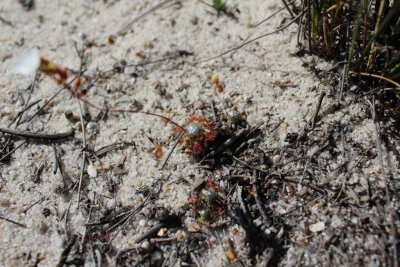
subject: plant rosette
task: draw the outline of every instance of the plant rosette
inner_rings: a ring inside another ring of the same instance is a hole
[[[217,137],[218,133],[215,122],[200,116],[191,116],[188,120],[187,124],[185,128],[186,129],[186,133],[181,142],[187,147],[191,154],[198,155],[203,152],[216,137]],[[182,129],[176,129],[178,133],[182,133]]]

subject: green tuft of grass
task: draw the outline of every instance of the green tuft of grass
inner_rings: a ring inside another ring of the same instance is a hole
[[[222,0],[213,0],[212,5],[212,6],[218,13],[223,12],[226,8],[226,1]]]
[[[359,3],[358,9],[355,20],[354,19],[353,26],[352,37],[349,49],[347,62],[346,69],[346,74],[348,75],[349,73],[354,54],[355,50],[356,50],[356,46],[359,42],[361,33],[360,28],[361,30],[361,25],[363,21],[365,9],[366,9],[366,0],[361,0],[360,5]]]
[[[345,62],[346,73],[363,72],[382,76],[397,82],[400,82],[400,0],[391,1],[387,0],[374,1],[370,0],[305,0],[302,7],[294,6],[291,11],[294,12],[301,10],[306,11],[307,16],[300,21],[303,40],[307,41],[309,50],[313,53],[330,60],[332,59],[338,62]]]

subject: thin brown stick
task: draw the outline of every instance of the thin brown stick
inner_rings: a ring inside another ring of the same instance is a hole
[[[96,109],[104,112],[119,113],[135,113],[148,115],[157,117],[167,121],[169,123],[170,123],[179,128],[182,130],[185,130],[185,128],[181,126],[180,125],[169,118],[163,115],[155,113],[144,111],[128,109],[117,109],[103,108],[96,105],[86,99],[82,98],[80,98],[81,100],[90,106]]]
[[[196,64],[203,63],[208,61],[213,60],[228,54],[241,48],[253,42],[263,38],[270,35],[274,34],[283,30],[287,28],[296,21],[303,15],[306,10],[303,10],[303,11],[287,24],[286,25],[281,27],[276,30],[262,35],[252,39],[240,45],[226,51],[214,57],[203,60],[198,61],[193,64]]]
[[[377,78],[381,80],[383,80],[394,85],[394,87],[395,85],[397,90],[400,90],[400,84],[394,81],[389,78],[382,76],[374,74],[361,72],[357,72],[359,73],[352,73],[352,76],[359,76],[372,77]]]
[[[1,219],[5,221],[9,222],[21,227],[26,228],[28,227],[26,225],[15,221],[4,217],[2,216],[0,216],[0,220]]]
[[[69,241],[66,247],[63,251],[61,255],[60,259],[57,265],[55,266],[59,267],[63,267],[65,264],[67,260],[68,256],[72,249],[77,239],[77,235],[74,234],[70,240]]]
[[[15,27],[12,23],[11,21],[10,23],[10,21],[6,19],[1,16],[0,17],[0,22],[1,22],[6,25],[11,26],[9,27],[15,28]]]
[[[195,254],[192,252],[190,252],[190,256],[194,263],[195,263],[196,267],[200,267],[202,266],[200,262],[197,258]]]
[[[317,192],[325,195],[327,190],[325,189],[320,188],[316,185],[315,184],[300,180],[295,178],[284,177],[280,177],[278,178],[284,181],[293,183],[300,184],[304,186],[306,186],[312,189]],[[332,192],[331,190],[330,192]]]
[[[162,228],[164,224],[163,223],[159,223],[157,224],[146,231],[139,237],[133,242],[137,244],[138,244],[147,238],[151,236],[157,232]]]
[[[166,165],[168,160],[178,144],[179,144],[180,141],[183,137],[186,132],[185,128],[184,130],[180,136],[179,137],[174,144],[172,148],[169,152],[161,168],[162,171]]]
[[[304,181],[293,178],[283,177],[280,175],[278,175],[279,179],[283,181],[295,183],[298,183],[308,187],[314,190],[319,193],[324,194],[326,194],[326,190],[324,189],[319,188],[317,185]],[[258,171],[265,174],[271,175],[271,173],[267,171],[257,167],[249,165],[249,164],[242,160],[234,156],[233,157],[234,160],[242,165],[254,170]]]
[[[263,219],[265,224],[268,226],[271,224],[271,220],[268,216],[264,208],[259,195],[260,191],[260,189],[256,182],[255,184],[254,182],[253,187],[254,197],[256,204]]]
[[[238,184],[237,188],[237,192],[236,190],[237,197],[240,205],[241,210],[242,210],[244,215],[244,219],[246,220],[248,224],[251,224],[251,218],[250,212],[247,206],[244,201],[243,196],[243,186],[239,186]]]
[[[255,28],[264,23],[285,9],[286,9],[286,6],[282,7],[270,15],[268,17],[253,25],[251,26],[254,28]],[[290,2],[288,3],[291,4],[295,2],[295,0],[294,0]]]
[[[7,134],[23,137],[28,138],[46,140],[56,140],[65,139],[74,136],[74,131],[70,131],[63,133],[54,134],[40,133],[36,133],[25,131],[10,129],[4,128],[0,128],[0,132]]]
[[[318,120],[318,115],[320,110],[322,106],[322,102],[326,94],[326,92],[324,91],[322,91],[318,99],[315,111],[313,115],[302,130],[301,131],[299,135],[297,136],[296,141],[289,145],[290,146],[294,144],[298,144],[305,136],[309,130],[313,130]]]
[[[119,228],[116,232],[110,239],[108,243],[110,245],[116,237],[122,230],[124,227],[130,220],[133,216],[139,212],[147,205],[148,205],[154,195],[159,193],[161,189],[161,185],[160,187],[156,192],[152,191],[148,194],[143,202],[136,208],[131,211],[129,211],[127,215],[119,222],[114,225],[108,229],[107,228],[107,232],[113,231],[115,229],[119,227]],[[157,184],[160,185],[160,181],[156,181],[154,186],[153,187],[154,189]]]
[[[398,241],[397,237],[397,233],[394,216],[396,215],[396,211],[394,210],[389,196],[388,175],[385,170],[385,167],[383,161],[383,154],[381,141],[381,137],[378,122],[377,124],[376,119],[375,100],[373,96],[371,103],[369,103],[371,107],[372,113],[372,118],[374,122],[375,126],[375,130],[376,146],[378,151],[378,155],[381,171],[381,177],[384,183],[385,187],[385,192],[386,202],[388,213],[388,217],[390,225],[390,231],[393,254],[393,267],[399,267],[398,258],[398,254],[397,245]]]
[[[36,104],[42,101],[42,99],[39,99],[31,103],[25,107],[24,108],[24,109],[17,113],[16,117],[13,120],[8,126],[9,127],[17,120],[19,121],[15,124],[19,125],[20,121],[20,120],[22,117],[23,113],[30,109],[31,108]]]
[[[311,122],[311,129],[314,129],[316,122],[317,124],[318,119],[318,115],[322,105],[323,98],[325,97],[326,93],[325,91],[322,91],[318,99],[317,106],[314,114],[313,115]]]
[[[65,89],[66,89],[80,76],[76,76],[76,77],[72,79],[72,80],[67,83],[66,83],[51,97],[32,115],[28,118],[18,124],[20,125],[22,124],[30,121],[38,114],[48,105]]]
[[[40,202],[41,202],[45,199],[43,197],[41,198],[40,199],[36,201],[25,209],[24,208],[23,213],[25,213],[33,207]]]
[[[94,153],[95,157],[100,157],[109,152],[113,150],[120,149],[130,146],[134,146],[135,148],[135,143],[131,142],[118,142],[120,143],[116,143],[102,147],[95,151]]]
[[[20,122],[25,111],[29,109],[35,104],[41,101],[41,100],[34,101],[32,104],[29,104],[29,103],[35,87],[37,78],[37,72],[33,79],[32,83],[29,87],[29,93],[23,109],[22,111],[18,112],[17,116],[14,119],[8,127],[10,127],[12,123],[16,122],[15,128],[17,128],[20,123]]]
[[[25,141],[21,142],[18,146],[14,148],[9,152],[1,158],[0,157],[0,162],[7,158],[8,157],[19,148],[23,145],[27,143],[26,139]]]
[[[81,172],[80,175],[78,189],[78,203],[77,205],[79,210],[80,202],[80,198],[82,186],[83,177],[85,168],[86,160],[86,134],[84,122],[82,109],[81,104],[78,98],[77,97],[78,106],[79,104],[80,117],[82,132],[83,143],[82,158]]]
[[[295,1],[290,2],[288,5],[288,2],[287,4],[285,0],[282,0],[283,4],[284,2],[285,7],[288,11],[293,19],[294,17],[294,15],[292,11],[289,6],[290,3],[291,4]]]
[[[84,230],[84,232],[81,238],[80,245],[80,249],[82,252],[84,245],[84,244],[86,240],[87,233],[88,227],[86,226]],[[93,206],[90,207],[88,218],[87,221],[88,224],[90,221],[92,216]]]
[[[171,0],[166,0],[154,6],[145,12],[136,17],[127,23],[119,30],[117,34],[120,35],[124,34],[132,25],[141,19],[145,17],[155,11],[159,9],[163,6],[169,2],[171,2]]]

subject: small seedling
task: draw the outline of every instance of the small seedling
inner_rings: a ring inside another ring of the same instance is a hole
[[[218,13],[223,12],[226,8],[226,0],[213,0],[212,6]]]
[[[201,191],[207,203],[211,204],[215,203],[218,199],[218,195],[215,191],[211,190],[205,190],[205,189]]]
[[[212,215],[209,209],[204,209],[206,210],[201,210],[199,213],[199,222],[203,224],[207,223],[212,217]]]
[[[228,110],[230,111],[227,111],[227,117],[228,123],[232,125],[232,124],[236,124],[236,123],[240,122],[241,118],[240,114],[236,111],[232,110]]]
[[[213,140],[217,137],[218,133],[215,122],[200,116],[191,116],[188,120],[187,124],[185,128],[187,134],[183,138],[181,143],[185,144],[185,145],[189,150],[190,154],[194,155],[198,155],[204,151]],[[173,129],[180,135],[185,131],[181,128],[175,128]]]
[[[228,9],[226,4],[227,2],[227,0],[213,0],[211,4],[209,2],[201,0],[198,0],[202,3],[212,8],[216,11],[218,16],[221,14],[219,13],[223,13],[228,16],[232,18],[236,19],[235,15],[231,12]]]
[[[200,224],[208,225],[210,223],[215,220],[222,215],[225,209],[225,206],[221,198],[218,196],[219,188],[212,179],[210,176],[207,180],[205,188],[204,190],[194,192],[194,194],[189,198],[188,203],[191,207],[194,214]]]

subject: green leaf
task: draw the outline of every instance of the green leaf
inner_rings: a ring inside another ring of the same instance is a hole
[[[222,11],[225,7],[226,1],[220,0],[213,0],[213,8],[217,10],[218,11]]]

